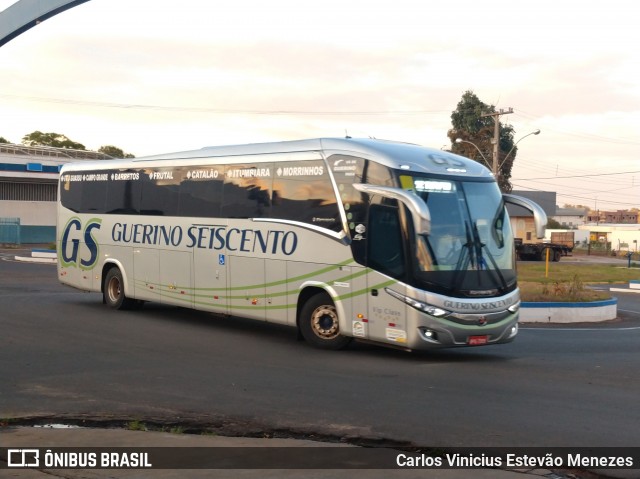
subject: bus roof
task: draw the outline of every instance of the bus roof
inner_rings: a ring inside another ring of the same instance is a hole
[[[70,169],[75,169],[78,165],[80,170],[103,169],[106,163],[115,168],[131,166],[141,162],[166,160],[180,162],[180,160],[259,155],[282,153],[323,152],[326,157],[335,154],[351,155],[375,160],[383,165],[396,169],[405,169],[409,172],[443,173],[443,164],[449,166],[447,174],[454,175],[492,178],[492,173],[480,163],[446,151],[408,143],[375,139],[360,139],[345,137],[347,138],[324,138],[277,142],[205,147],[197,150],[183,151],[123,160],[107,160],[92,162],[85,162],[81,165],[70,164]],[[256,158],[257,161],[269,161],[268,159]]]

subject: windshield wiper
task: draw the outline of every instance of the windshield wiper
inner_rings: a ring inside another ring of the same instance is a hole
[[[478,272],[481,268],[481,264],[484,265],[484,269],[491,271],[498,277],[502,285],[503,289],[507,289],[507,284],[505,279],[499,267],[490,251],[486,245],[486,244],[481,241],[479,233],[476,222],[474,220],[473,225],[474,240],[476,247],[476,254],[478,257]],[[482,255],[482,251],[484,248],[486,255],[489,259],[493,268],[488,268]]]
[[[456,263],[454,276],[452,280],[453,284],[459,284],[460,275],[466,275],[467,269],[470,261],[472,265],[475,264],[474,259],[472,254],[474,250],[473,248],[474,242],[471,235],[469,225],[467,221],[465,221],[465,225],[466,243],[462,244],[463,248],[460,255],[457,263]]]

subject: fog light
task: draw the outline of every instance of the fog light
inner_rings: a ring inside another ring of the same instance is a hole
[[[516,322],[516,324],[512,326],[509,336],[509,338],[512,338],[516,336],[518,332],[518,325]]]
[[[424,328],[420,328],[420,330],[422,334],[423,339],[429,342],[436,343],[440,344],[439,343],[438,337],[438,333],[435,331],[428,329]]]

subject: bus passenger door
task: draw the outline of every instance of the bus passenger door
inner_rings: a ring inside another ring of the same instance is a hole
[[[373,270],[367,275],[368,281],[368,301],[369,339],[401,346],[407,342],[407,305],[402,301],[391,295],[388,290],[401,294],[406,296],[406,284],[402,281],[406,273],[406,265],[405,242],[397,204],[370,204],[367,237],[367,265]]]
[[[227,258],[223,251],[213,251],[209,249],[194,249],[193,260],[194,282],[194,307],[197,309],[216,313],[225,314],[229,314],[227,287]]]

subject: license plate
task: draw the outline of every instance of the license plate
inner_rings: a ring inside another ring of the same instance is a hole
[[[488,336],[486,335],[481,335],[477,336],[469,336],[467,342],[470,345],[483,345],[488,343]]]

